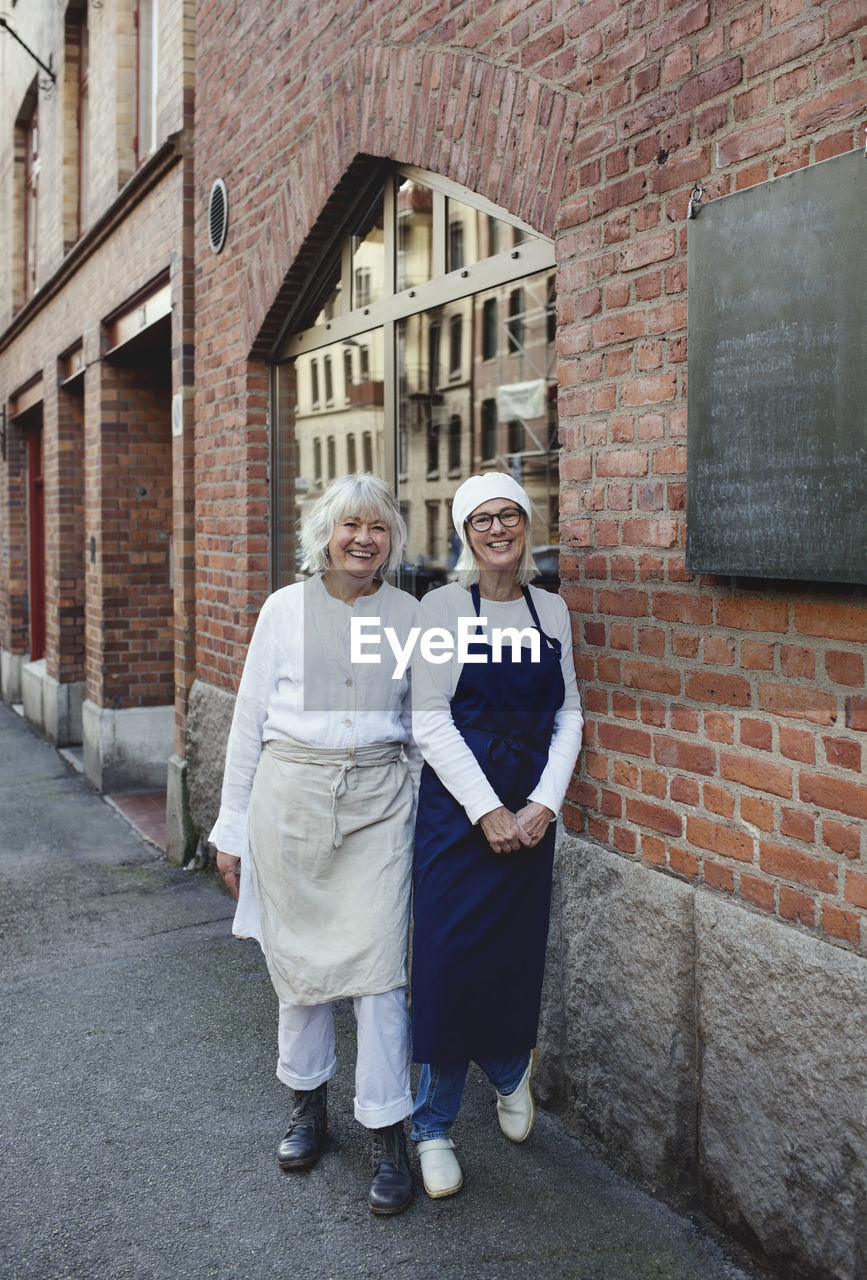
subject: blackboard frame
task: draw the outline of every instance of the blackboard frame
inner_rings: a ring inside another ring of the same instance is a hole
[[[859,149],[705,204],[688,224],[688,381],[686,569],[695,573],[809,581],[867,583],[867,330],[867,156]]]

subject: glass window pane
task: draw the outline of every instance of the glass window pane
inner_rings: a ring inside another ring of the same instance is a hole
[[[532,234],[453,199],[447,199],[447,270],[451,271],[470,266],[507,251],[523,243],[536,239]]]
[[[524,337],[524,298],[522,288],[512,289],[509,295],[508,312],[508,349],[510,354],[522,352]]]
[[[441,335],[445,334],[445,361],[451,363],[451,336],[464,322],[464,311],[471,315],[471,299],[411,316],[395,325],[398,389],[397,405],[399,448],[399,494],[408,529],[406,567],[399,584],[421,597],[428,588],[447,582],[449,569],[454,565],[458,552],[451,520],[451,499],[461,476],[454,473],[460,465],[461,445],[467,462],[470,458],[471,387],[468,378],[461,383],[450,381],[448,368],[441,362]]]
[[[558,546],[558,453],[556,409],[556,368],[548,334],[550,272],[521,280],[520,313],[508,306],[517,286],[510,284],[400,320],[396,326],[398,466],[399,495],[408,528],[406,563],[400,584],[418,596],[449,579],[460,548],[451,520],[451,502],[458,484],[470,474],[496,469],[508,472],[526,487],[533,503],[532,545],[544,548]],[[519,320],[522,327],[519,348],[509,341]],[[459,358],[456,334],[461,333]],[[456,364],[459,376],[450,376]]]
[[[487,360],[495,358],[497,353],[497,297],[487,297],[483,304],[482,333],[482,359]]]
[[[295,363],[296,376],[295,431],[298,461],[297,489],[300,497],[300,510],[320,496],[327,481],[336,476],[363,469],[385,476],[384,377],[384,349],[382,328],[297,356]],[[326,396],[313,400],[313,390],[320,391],[318,378],[314,383],[313,373],[322,369]]]
[[[427,282],[432,278],[433,262],[433,192],[428,188],[401,175],[396,175],[396,248],[397,252],[396,275],[396,290],[400,292]]]
[[[384,201],[381,194],[379,199],[362,226],[352,238],[352,299],[351,310],[363,308],[384,298],[385,283]]]
[[[341,249],[316,275],[307,313],[318,312],[317,326],[340,316],[343,335],[346,316],[386,300],[386,286],[401,294],[383,328],[366,330],[363,315],[348,337],[318,345],[327,334],[307,331],[292,340],[297,355],[281,376],[277,445],[292,461],[278,467],[280,483],[297,516],[320,495],[330,476],[367,469],[396,485],[410,536],[399,584],[419,595],[451,577],[460,544],[451,522],[451,502],[459,482],[474,472],[498,469],[513,475],[526,487],[533,504],[532,545],[546,547],[558,545],[558,445],[555,354],[556,308],[552,252],[538,255],[546,270],[515,279],[514,246],[539,239],[461,201],[447,198],[413,178],[395,173],[370,210],[350,224]],[[460,297],[453,281],[441,286],[434,273],[434,240],[450,272],[498,257],[484,272],[489,285],[477,293]],[[291,569],[294,554],[289,533],[276,528],[275,564]],[[386,343],[395,382],[386,388]],[[395,420],[385,421],[386,406],[394,406]],[[395,262],[385,261],[386,242]],[[386,208],[394,224],[384,225]],[[408,305],[420,310],[405,317]]]
[[[332,265],[323,284],[325,292],[325,299],[313,324],[317,325],[324,324],[332,319],[342,311],[342,304],[343,285],[340,277],[341,265],[339,261]]]

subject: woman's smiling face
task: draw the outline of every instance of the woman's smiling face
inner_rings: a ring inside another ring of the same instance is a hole
[[[514,502],[503,498],[493,498],[482,503],[471,512],[471,517],[487,512],[494,517],[491,527],[483,532],[474,529],[470,523],[466,523],[465,530],[469,545],[475,555],[480,571],[495,570],[515,574],[520,566],[524,550],[526,531],[526,521],[522,511],[520,521],[513,527],[506,527],[497,517],[500,512],[519,510]]]
[[[337,521],[328,546],[330,569],[362,579],[371,580],[387,561],[390,553],[390,534],[385,522],[368,514],[347,514]]]

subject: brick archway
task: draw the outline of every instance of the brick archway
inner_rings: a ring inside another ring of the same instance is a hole
[[[241,287],[246,349],[254,361],[266,358],[278,334],[280,323],[323,249],[324,231],[357,192],[360,178],[387,159],[425,168],[467,187],[552,238],[563,195],[579,112],[578,99],[556,90],[525,73],[452,50],[446,55],[421,49],[366,46],[349,57],[326,108],[312,124],[305,149],[287,175],[279,197],[264,226]]]

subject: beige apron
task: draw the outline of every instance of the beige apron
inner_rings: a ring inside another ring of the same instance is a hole
[[[398,742],[345,749],[316,748],[286,738],[265,743],[252,789],[248,821],[251,872],[260,916],[264,954],[278,999],[289,1004],[315,1005],[343,997],[380,993],[406,984],[413,817],[412,783]]]

